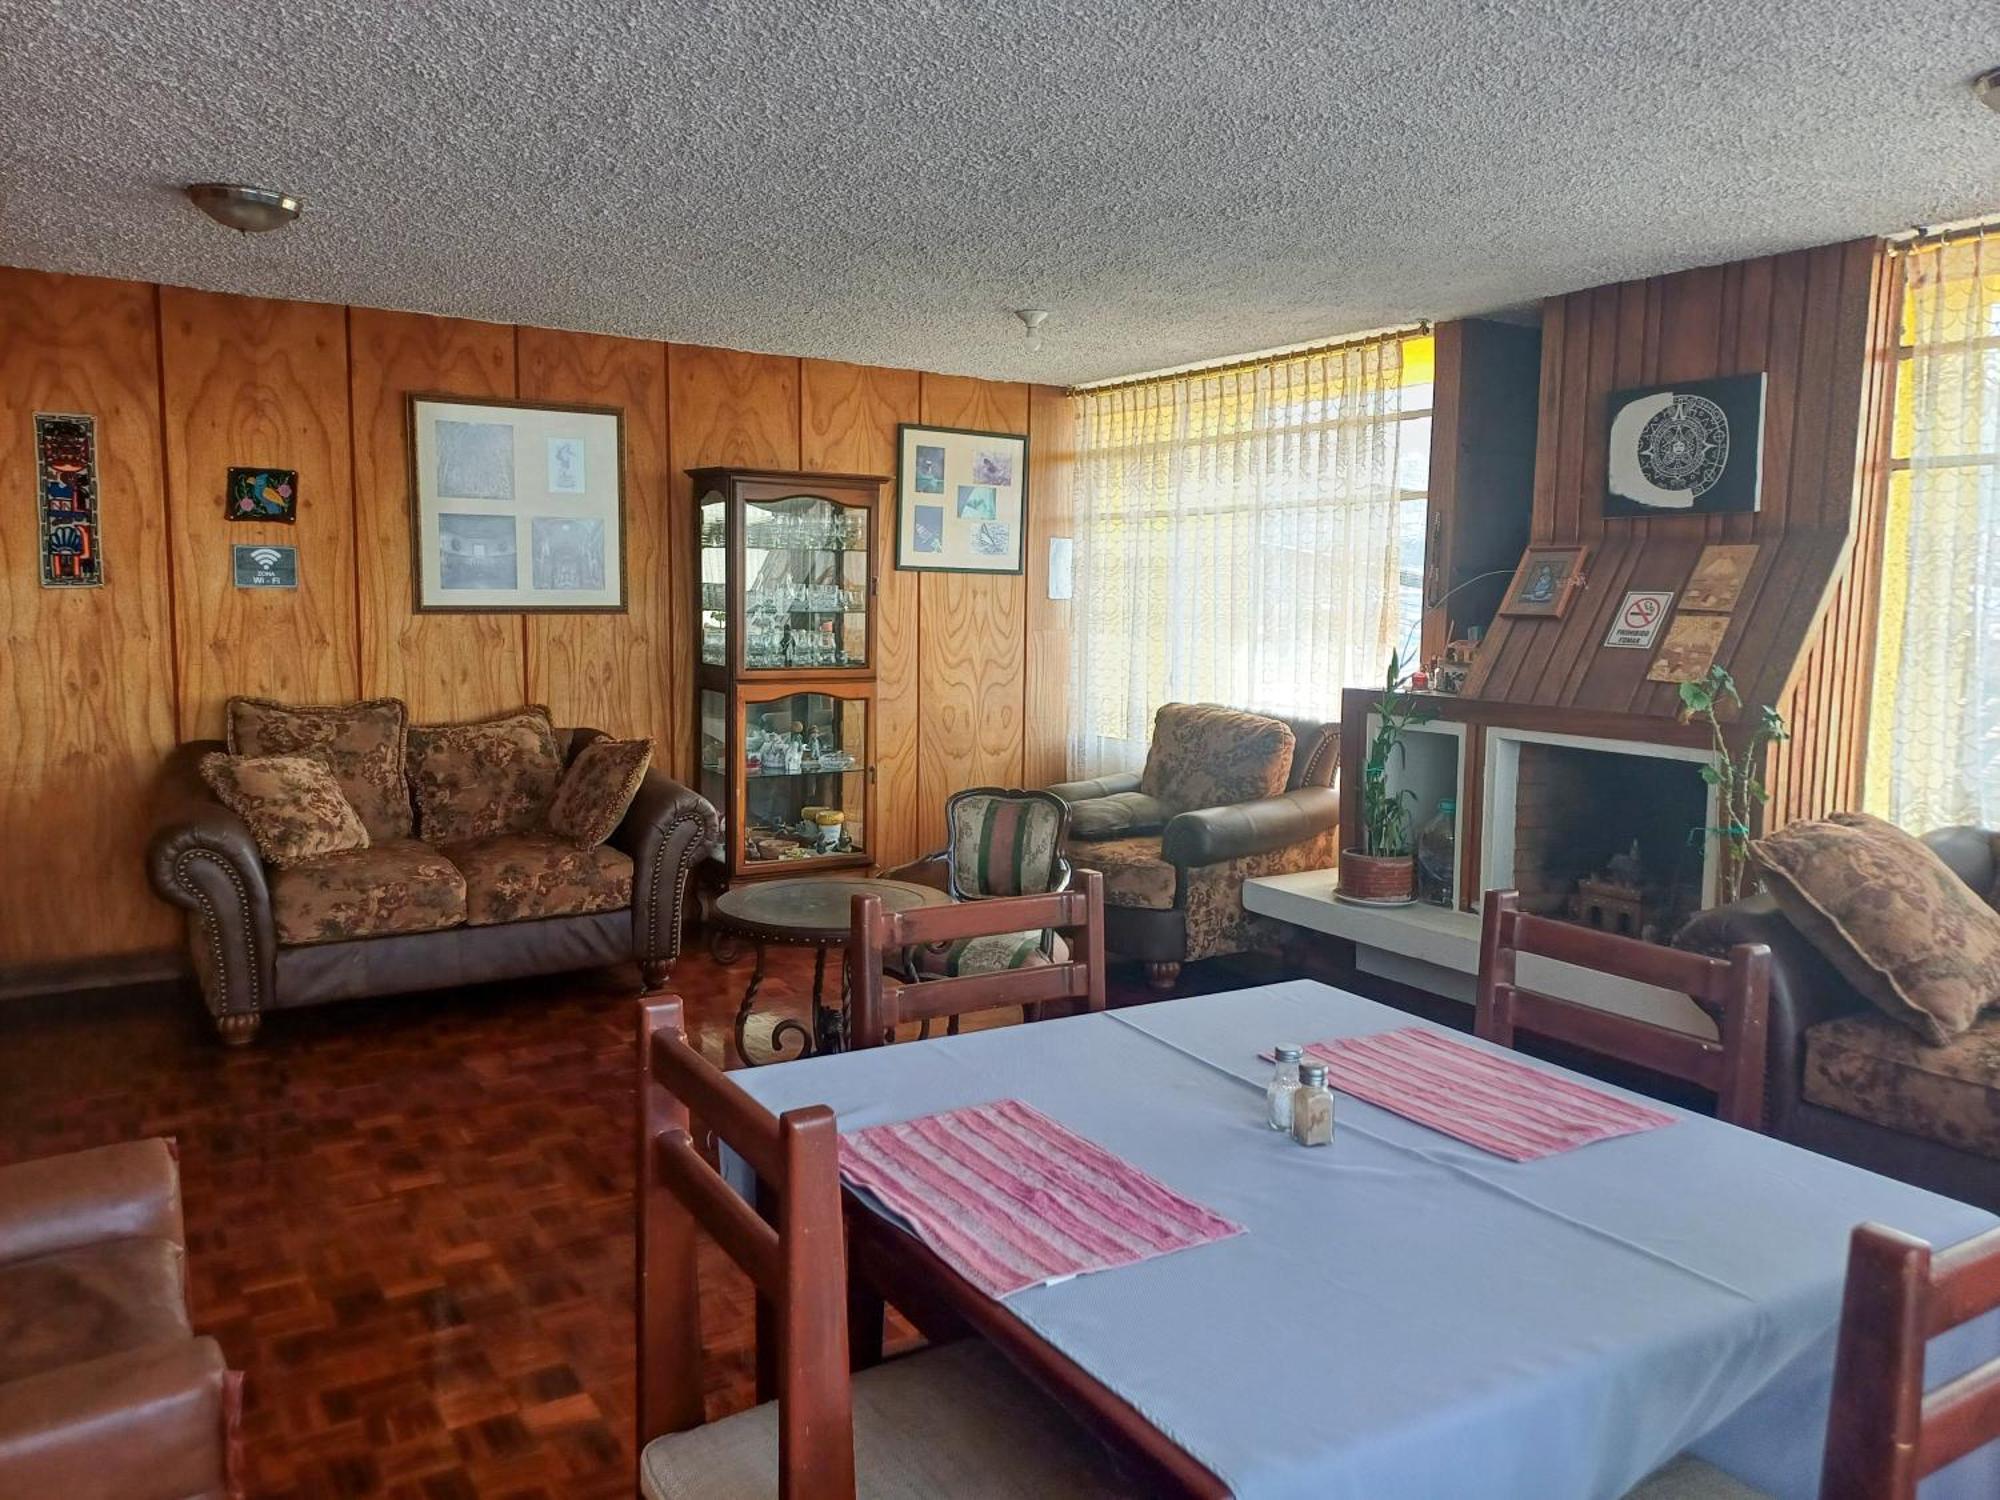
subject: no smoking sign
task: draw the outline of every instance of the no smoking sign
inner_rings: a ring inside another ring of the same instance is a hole
[[[1634,591],[1626,593],[1603,644],[1608,648],[1651,649],[1667,616],[1674,597],[1672,591]]]

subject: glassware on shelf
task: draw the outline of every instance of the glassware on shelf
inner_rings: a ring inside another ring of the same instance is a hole
[[[1456,821],[1455,799],[1447,798],[1439,802],[1435,813],[1419,832],[1416,852],[1419,895],[1424,902],[1449,908],[1455,905],[1456,865],[1455,847]]]

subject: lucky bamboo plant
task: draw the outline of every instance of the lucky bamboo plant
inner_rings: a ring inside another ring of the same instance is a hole
[[[1406,730],[1437,718],[1436,708],[1407,691],[1411,678],[1402,669],[1399,653],[1392,652],[1387,671],[1385,688],[1377,707],[1378,722],[1364,767],[1361,809],[1365,855],[1378,858],[1402,858],[1412,856],[1411,808],[1418,800],[1415,792],[1407,788],[1393,792],[1388,788],[1387,773],[1391,758],[1402,755]]]
[[[1750,821],[1757,807],[1769,801],[1770,793],[1759,776],[1763,752],[1768,745],[1789,740],[1790,733],[1782,714],[1769,705],[1760,706],[1756,723],[1738,755],[1733,756],[1716,710],[1724,700],[1739,707],[1743,705],[1731,673],[1712,664],[1704,678],[1679,684],[1682,721],[1704,721],[1712,731],[1713,761],[1699,772],[1704,782],[1717,789],[1717,825],[1691,830],[1690,843],[1716,837],[1725,856],[1724,878],[1731,902],[1741,897],[1749,865]]]

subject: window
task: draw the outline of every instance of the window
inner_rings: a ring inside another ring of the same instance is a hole
[[[1905,251],[1902,343],[1884,537],[1880,619],[1864,805],[1915,833],[1953,824],[2000,825],[2000,230]]]
[[[1076,497],[1076,620],[1073,632],[1071,772],[1082,776],[1135,767],[1143,761],[1155,709],[1167,701],[1211,701],[1299,716],[1334,717],[1342,688],[1376,681],[1400,639],[1413,637],[1421,612],[1434,342],[1424,336],[1394,336],[1082,393]]]

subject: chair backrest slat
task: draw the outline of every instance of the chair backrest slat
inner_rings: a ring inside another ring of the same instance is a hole
[[[1521,912],[1515,891],[1488,891],[1485,902],[1475,1028],[1481,1038],[1511,1048],[1517,1027],[1715,1090],[1720,1118],[1753,1129],[1761,1129],[1767,1038],[1770,951],[1761,945],[1738,945],[1725,960],[1684,952]],[[1719,1013],[1720,1040],[1710,1041],[1605,1009],[1524,988],[1518,983],[1518,957],[1522,954],[1689,994]]]
[[[845,1250],[838,1169],[838,1129],[832,1110],[817,1104],[774,1116],[685,1042],[678,998],[642,1003],[639,1026],[640,1105],[638,1201],[639,1407],[641,1441],[698,1425],[703,1416],[696,1229],[698,1223],[751,1279],[773,1311],[777,1339],[780,1500],[854,1500],[855,1482],[846,1313]],[[776,1228],[764,1220],[695,1149],[690,1131],[690,1109],[756,1171],[775,1205]]]
[[[1925,1344],[1933,1337],[2000,1308],[2000,1230],[1992,1230],[1935,1255],[1929,1244],[1872,1222],[1855,1228],[1851,1240],[1822,1473],[1821,1500],[1914,1500],[1921,1479],[2000,1437],[2000,1357],[1989,1361],[1925,1395]]]
[[[889,1042],[901,1021],[945,1018],[1009,1004],[1034,1005],[1079,1000],[1088,1011],[1104,1007],[1103,891],[1101,874],[1078,870],[1073,889],[1045,894],[994,898],[898,912],[885,911],[878,895],[853,896],[848,965],[852,990],[853,1044],[860,1049]],[[906,982],[887,975],[886,959],[930,945],[1039,929],[1072,931],[1072,958],[1007,971]]]

